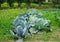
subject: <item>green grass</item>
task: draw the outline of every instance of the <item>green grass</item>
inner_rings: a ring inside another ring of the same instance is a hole
[[[37,42],[41,41],[44,42],[50,42],[48,41],[53,42],[60,42],[60,33],[59,35],[60,31],[60,27],[59,29],[60,21],[59,19],[57,22],[55,15],[60,17],[60,11],[56,9],[55,10],[49,9],[50,10],[46,9],[48,10],[44,9],[39,9],[39,11],[41,11],[47,19],[51,20],[51,27],[53,30],[53,31],[48,33],[44,32],[40,32],[36,34],[34,34],[30,37],[23,40],[26,42],[34,42],[38,41]],[[2,40],[2,41],[3,42],[3,40],[9,40],[13,40],[13,38],[11,34],[9,32],[10,29],[13,21],[16,16],[19,15],[21,14],[19,13],[22,13],[26,11],[27,9],[26,8],[20,9],[21,8],[17,8],[15,9],[6,9],[0,10],[0,40]],[[36,41],[35,41],[35,40],[36,40]]]

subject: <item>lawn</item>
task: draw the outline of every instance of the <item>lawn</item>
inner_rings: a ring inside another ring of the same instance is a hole
[[[60,26],[59,28],[60,24],[60,10],[58,9],[39,9],[39,11],[43,13],[43,14],[47,19],[51,20],[51,28],[54,30],[51,32],[47,32],[49,33],[44,32],[40,32],[36,34],[34,34],[30,37],[23,40],[26,42],[60,42]],[[28,9],[26,8],[22,8],[24,9],[18,8],[14,9],[6,9],[0,10],[0,42],[13,42],[13,38],[9,31],[10,29],[11,27],[12,29],[12,23],[14,19],[18,14],[19,16],[21,12],[22,13],[26,11]]]

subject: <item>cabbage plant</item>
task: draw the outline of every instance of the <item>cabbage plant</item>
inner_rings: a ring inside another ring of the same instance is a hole
[[[47,20],[43,15],[43,14],[35,9],[30,9],[28,10],[24,13],[23,13],[15,18],[13,22],[13,29],[10,30],[10,33],[15,36],[19,38],[19,37],[24,38],[31,36],[31,34],[37,33],[38,32],[42,30],[51,31],[52,31],[50,27],[50,20]]]

